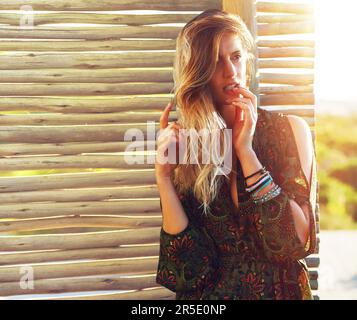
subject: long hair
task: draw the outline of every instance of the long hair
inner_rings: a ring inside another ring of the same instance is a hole
[[[185,162],[178,165],[173,174],[173,181],[179,193],[192,191],[196,199],[202,203],[206,215],[210,210],[209,206],[216,196],[225,175],[219,165],[210,163],[202,163],[202,145],[209,150],[222,150],[221,146],[224,146],[223,150],[227,150],[228,146],[222,130],[227,127],[224,120],[216,110],[211,92],[209,88],[209,82],[215,70],[219,54],[220,41],[225,33],[232,33],[239,37],[247,57],[247,86],[250,82],[252,77],[255,44],[254,39],[242,19],[238,16],[218,10],[206,10],[187,23],[178,35],[176,42],[176,51],[173,74],[174,82],[174,99],[179,112],[178,123],[185,129],[189,129],[191,134],[204,129],[213,132],[220,132],[220,134],[211,136],[208,142],[197,135],[196,139],[192,139],[192,135],[189,136],[185,156]]]

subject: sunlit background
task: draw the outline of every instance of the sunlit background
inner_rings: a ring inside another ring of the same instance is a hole
[[[315,11],[315,81],[314,85],[316,114],[316,133],[317,141],[316,145],[318,164],[318,176],[320,188],[319,197],[321,223],[320,242],[319,293],[320,299],[357,299],[357,250],[355,245],[357,238],[357,130],[355,125],[357,121],[357,94],[355,77],[357,69],[357,46],[354,33],[357,28],[357,23],[355,15],[357,11],[357,1],[351,0],[334,1],[330,0],[313,0]]]
[[[327,112],[343,114],[347,114],[350,112],[356,112],[357,96],[355,73],[357,69],[357,61],[356,57],[357,49],[357,45],[354,33],[357,28],[357,23],[355,15],[357,8],[357,2],[353,0],[342,0],[338,1],[326,0],[313,0],[315,8],[315,34],[316,38],[315,83],[315,93],[317,101],[316,107],[318,112]],[[333,101],[344,102],[336,106],[327,103]]]

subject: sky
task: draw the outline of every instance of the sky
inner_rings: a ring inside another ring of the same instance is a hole
[[[357,41],[354,32],[357,32],[357,21],[356,17],[357,7],[357,0],[341,0],[337,1],[327,0],[314,0],[315,30],[315,93],[316,99],[346,101],[355,101],[357,106],[356,72],[357,70]]]

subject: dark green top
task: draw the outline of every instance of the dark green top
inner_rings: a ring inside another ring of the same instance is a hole
[[[218,197],[212,202],[210,215],[204,215],[200,204],[191,192],[178,196],[189,219],[189,223],[186,229],[175,235],[167,234],[162,227],[160,237],[160,251],[156,282],[176,293],[176,299],[207,299],[211,300],[222,299],[312,299],[307,267],[304,258],[315,251],[316,241],[315,207],[316,201],[316,169],[315,154],[313,160],[311,181],[308,181],[301,167],[298,151],[294,135],[287,117],[281,113],[276,113],[258,108],[258,118],[253,139],[253,147],[260,162],[269,170],[274,182],[282,188],[281,194],[264,203],[256,205],[249,199],[239,198],[239,209],[234,205],[227,182],[223,183]],[[307,204],[309,208],[310,224],[310,232],[306,247],[302,244],[297,235],[288,199],[294,199],[299,205]],[[238,159],[237,168],[237,186],[239,194],[243,193],[245,185],[240,163]]]

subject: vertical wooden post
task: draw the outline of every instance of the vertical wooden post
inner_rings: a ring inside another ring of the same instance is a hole
[[[222,9],[227,12],[234,14],[239,15],[246,24],[252,35],[254,39],[255,43],[257,43],[257,35],[256,12],[256,0],[222,0]],[[252,77],[249,88],[257,97],[259,107],[259,78],[258,55],[258,48],[256,47],[254,54],[255,58],[253,64],[253,68]]]

